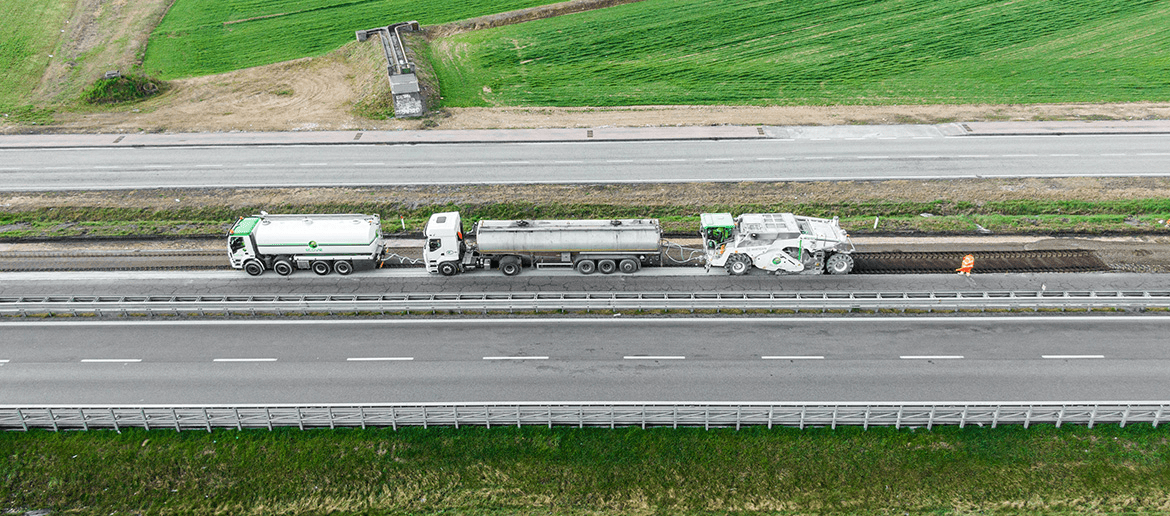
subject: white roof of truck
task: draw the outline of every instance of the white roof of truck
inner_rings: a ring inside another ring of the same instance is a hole
[[[296,215],[262,215],[251,217],[257,219],[251,231],[260,245],[294,244],[303,244],[312,241],[322,244],[338,245],[342,244],[355,245],[366,245],[374,241],[380,233],[380,218],[376,215],[352,214],[298,214]],[[241,222],[249,220],[244,218]]]

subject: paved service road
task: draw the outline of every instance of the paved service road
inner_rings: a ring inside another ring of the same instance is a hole
[[[1170,349],[1164,345],[1170,318],[1133,317],[1023,318],[909,318],[757,319],[721,318],[670,320],[581,319],[362,321],[272,321],[125,323],[0,323],[0,388],[6,404],[73,403],[252,403],[522,401],[1049,401],[1164,400],[1170,398]]]
[[[368,185],[705,181],[735,181],[963,178],[980,177],[1130,176],[1170,176],[1170,135],[1154,134],[1041,136],[911,136],[883,138],[834,137],[830,133],[824,138],[773,138],[687,141],[381,145],[85,148],[0,150],[0,191],[201,187],[358,186]]]

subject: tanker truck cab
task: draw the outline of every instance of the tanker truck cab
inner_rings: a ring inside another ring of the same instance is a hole
[[[257,257],[254,239],[252,237],[252,233],[260,219],[257,217],[242,217],[234,224],[229,236],[229,258],[232,267],[236,269],[242,269],[246,262]]]
[[[466,250],[461,218],[459,212],[445,212],[432,214],[424,230],[426,241],[423,252],[425,264],[428,272],[433,273],[440,273],[447,276],[454,275],[463,269],[462,263]]]

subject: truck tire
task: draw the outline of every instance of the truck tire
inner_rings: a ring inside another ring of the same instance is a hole
[[[257,260],[250,260],[244,264],[244,269],[249,275],[254,276],[258,276],[262,275],[265,269],[263,264]]]
[[[282,276],[288,276],[292,274],[294,270],[292,263],[285,259],[281,259],[276,261],[273,265],[273,270],[278,274]]]
[[[501,260],[499,268],[504,275],[509,276],[515,276],[521,273],[522,266],[519,260],[515,258],[506,258]]]
[[[597,265],[598,271],[604,274],[612,274],[617,268],[616,263],[612,260],[605,259],[607,260],[598,260]]]
[[[826,266],[830,274],[849,274],[853,269],[854,265],[854,261],[850,255],[838,253],[830,256],[826,262]]]
[[[635,272],[640,268],[638,262],[632,259],[624,259],[619,262],[618,267],[621,272],[627,274],[631,274]]]
[[[725,266],[730,275],[745,275],[752,267],[751,260],[747,255],[741,254],[733,254],[726,262]]]
[[[314,273],[323,276],[328,274],[331,272],[332,268],[330,263],[326,261],[314,261],[311,267]]]
[[[596,263],[591,260],[581,260],[576,263],[575,269],[580,273],[587,275],[594,273],[596,270]]]
[[[453,276],[458,272],[458,268],[454,262],[443,262],[438,265],[438,272],[445,276]]]
[[[350,274],[353,270],[353,265],[348,261],[338,261],[334,263],[334,270],[340,275],[346,275]]]

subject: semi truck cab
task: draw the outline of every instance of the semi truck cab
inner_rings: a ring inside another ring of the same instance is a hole
[[[427,271],[432,273],[436,272],[450,276],[462,270],[462,262],[466,249],[461,218],[459,212],[433,213],[424,229],[426,240],[423,251]]]

